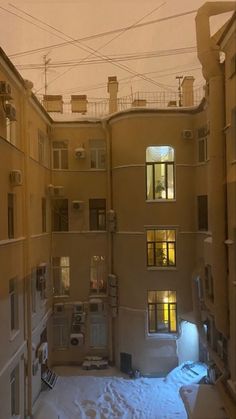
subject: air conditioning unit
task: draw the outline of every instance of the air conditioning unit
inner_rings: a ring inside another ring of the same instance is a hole
[[[84,309],[84,304],[81,302],[77,302],[73,304],[73,312],[77,314],[78,313],[83,313]]]
[[[14,170],[12,171],[11,171],[9,176],[11,184],[15,186],[19,186],[22,185],[22,174],[21,170]]]
[[[0,81],[0,96],[4,98],[5,100],[12,99],[11,94],[11,87],[9,83],[5,81]]]
[[[193,131],[189,129],[186,129],[182,131],[182,138],[185,139],[193,139]]]
[[[65,305],[62,303],[58,303],[54,304],[53,308],[55,309],[53,310],[55,314],[60,314],[64,313],[65,309]]]
[[[86,314],[85,312],[81,313],[74,313],[73,320],[74,321],[77,323],[83,323],[85,322]]]
[[[91,314],[99,313],[103,313],[104,311],[104,304],[102,300],[101,299],[97,299],[93,298],[95,299],[90,299],[89,304],[89,310]]]
[[[54,197],[63,197],[64,195],[64,187],[62,186],[54,186]]]
[[[43,342],[39,347],[37,353],[38,359],[39,357],[39,361],[41,364],[45,364],[48,358],[48,344],[47,342]]]
[[[35,376],[36,376],[39,370],[39,359],[37,358],[33,361],[32,368],[32,375]]]
[[[76,148],[75,151],[75,156],[77,159],[81,159],[85,158],[86,154],[85,149],[82,147],[78,147],[80,148]]]
[[[81,333],[71,333],[70,336],[70,344],[73,346],[82,346],[84,343],[84,335]]]
[[[116,285],[117,287],[118,279],[117,281],[117,276],[114,274],[109,274],[108,277],[108,282],[109,286],[115,287]]]
[[[9,103],[8,103],[6,104],[5,105],[5,114],[7,118],[11,121],[16,121],[16,110],[14,106]]]
[[[76,210],[77,210],[81,209],[84,201],[74,200],[72,202],[72,208]]]

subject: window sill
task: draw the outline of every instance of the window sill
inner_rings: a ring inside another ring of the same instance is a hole
[[[148,200],[146,198],[145,202],[148,203],[171,203],[176,202],[176,198],[174,199],[164,199]]]
[[[150,271],[158,271],[156,270],[165,271],[163,270],[172,271],[176,271],[178,270],[177,267],[158,267],[152,266],[154,267],[147,267],[147,270]]]
[[[152,334],[147,334],[146,336],[146,340],[176,340],[178,339],[178,335],[175,333],[171,334],[173,333],[156,333]]]
[[[10,337],[9,341],[11,342],[15,340],[15,338],[19,335],[20,331],[18,328],[17,330],[15,330],[10,333]]]

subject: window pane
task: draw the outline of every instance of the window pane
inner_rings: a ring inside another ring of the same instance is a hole
[[[155,164],[155,199],[164,199],[166,198],[165,177],[165,165],[163,164]]]
[[[167,195],[168,199],[174,199],[174,166],[172,164],[168,164],[167,167]]]
[[[68,169],[68,150],[61,150],[61,169]]]
[[[164,241],[163,243],[156,243],[155,247],[156,249],[156,265],[159,266],[166,266],[167,264],[168,259],[167,258],[167,245]]]
[[[153,304],[149,304],[148,307],[148,317],[149,321],[148,328],[150,333],[155,333],[156,331],[156,322],[155,309],[155,305]]]
[[[155,230],[147,230],[147,241],[154,241],[155,234]]]
[[[157,331],[163,333],[165,333],[169,331],[169,327],[168,325],[169,319],[168,308],[168,304],[159,304],[161,303],[157,304]]]
[[[176,304],[171,304],[169,305],[170,311],[170,332],[176,332],[177,330],[176,313]]]
[[[151,165],[147,165],[146,170],[147,191],[147,199],[151,199],[150,200],[154,199],[153,192],[153,166]]]
[[[148,251],[148,255],[147,256],[148,260],[147,262],[148,266],[154,266],[155,262],[154,253],[154,244],[152,243],[148,243],[147,247]]]

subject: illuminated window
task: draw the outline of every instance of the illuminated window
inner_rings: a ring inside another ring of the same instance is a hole
[[[176,230],[172,229],[171,230],[159,229],[151,229],[147,231],[147,267],[171,267],[176,266]]]
[[[105,169],[106,167],[106,150],[105,141],[103,140],[91,140],[89,141],[90,153],[90,161],[91,169]]]
[[[174,149],[169,146],[151,146],[146,149],[146,200],[170,200],[175,198],[175,190],[174,167]]]
[[[53,169],[68,169],[68,145],[67,141],[53,141],[52,145],[53,147],[53,154],[52,152],[53,158]]]
[[[54,296],[67,296],[69,295],[70,287],[70,262],[69,257],[54,257],[52,258],[53,280],[53,292]]]
[[[94,256],[91,258],[90,273],[90,293],[95,294],[103,293],[102,294],[106,292],[106,281],[105,262],[105,258],[102,256]]]
[[[106,228],[106,200],[104,199],[90,199],[89,202],[89,212],[90,230],[95,230],[93,231],[100,230],[105,230]]]
[[[177,332],[177,315],[176,292],[174,291],[148,291],[148,331],[150,334],[155,333],[173,333]]]

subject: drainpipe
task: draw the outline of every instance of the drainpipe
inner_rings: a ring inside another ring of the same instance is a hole
[[[107,211],[113,209],[112,188],[112,170],[111,147],[111,138],[110,127],[107,120],[102,120],[102,127],[105,133],[106,140],[107,160]],[[112,364],[115,360],[115,356],[114,349],[115,348],[114,341],[114,319],[110,314],[108,321],[108,325],[109,347],[109,360]],[[108,240],[107,246],[108,252],[108,274],[113,274],[113,234],[110,230],[108,225],[108,230],[107,234]]]
[[[236,8],[236,2],[206,2],[198,11],[196,18],[196,24],[197,46],[198,57],[202,65],[202,69],[203,75],[209,87],[209,99],[208,116],[210,124],[210,131],[208,147],[208,209],[210,228],[212,235],[212,274],[214,281],[214,307],[215,323],[218,330],[226,337],[229,331],[228,322],[227,291],[227,274],[226,251],[224,241],[226,237],[226,206],[225,202],[226,196],[226,189],[225,185],[226,179],[225,169],[224,136],[223,130],[224,126],[224,75],[222,66],[220,63],[219,50],[215,38],[210,36],[210,17],[216,15],[235,10]]]

